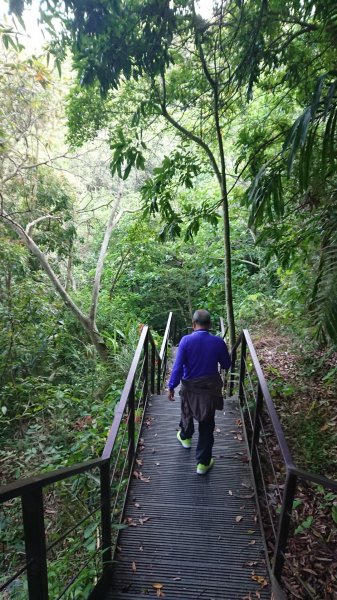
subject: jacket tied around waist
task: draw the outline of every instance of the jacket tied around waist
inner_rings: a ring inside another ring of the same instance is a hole
[[[192,379],[182,379],[179,394],[181,398],[181,414],[183,427],[186,428],[190,419],[193,417],[199,422],[211,420],[214,416],[216,410],[223,410],[223,393],[222,395],[223,383],[220,374],[209,376],[204,376]]]

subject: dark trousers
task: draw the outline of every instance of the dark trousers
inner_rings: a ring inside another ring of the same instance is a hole
[[[214,444],[214,438],[213,434],[215,426],[214,416],[211,420],[199,422],[199,435],[198,442],[196,450],[196,458],[197,462],[207,466],[209,465],[212,457],[212,448]],[[192,437],[194,432],[194,422],[192,417],[188,423],[187,427],[184,430],[180,421],[181,433],[181,439],[188,439]]]

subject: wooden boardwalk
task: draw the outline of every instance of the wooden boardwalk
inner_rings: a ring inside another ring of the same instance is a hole
[[[112,600],[130,600],[161,597],[170,600],[250,600],[271,598],[271,591],[266,572],[262,540],[256,514],[250,471],[246,458],[245,441],[242,433],[238,403],[234,400],[226,400],[223,412],[217,412],[214,451],[215,467],[203,477],[196,474],[195,450],[197,431],[194,436],[191,450],[184,449],[176,439],[180,409],[179,397],[172,403],[164,395],[152,397],[147,408],[141,443],[128,497],[125,514],[130,526],[120,533],[119,548],[113,570],[110,589],[105,598]]]

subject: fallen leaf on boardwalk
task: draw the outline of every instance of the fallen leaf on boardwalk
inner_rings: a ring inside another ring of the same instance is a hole
[[[243,597],[242,600],[252,600],[251,593],[250,591],[248,595]]]
[[[156,466],[160,466],[160,462],[156,462],[155,464]]]
[[[216,433],[220,433],[221,431],[218,427],[216,430]]]
[[[262,588],[268,586],[268,582],[263,576],[255,575],[253,570],[253,575],[252,573],[251,578],[254,582],[255,581],[260,584]]]
[[[139,503],[135,503],[135,507],[140,508],[140,504]]]
[[[258,561],[248,561],[242,566],[247,566],[252,567],[256,566],[258,563]]]
[[[139,473],[139,477],[138,477],[141,481],[145,482],[149,482],[150,481],[150,477],[147,477],[143,476],[143,475],[140,471]]]
[[[124,523],[128,525],[129,526],[137,526],[137,524],[131,517],[127,517],[124,521]]]
[[[241,427],[242,425],[242,421],[239,417],[238,419],[235,419],[235,423],[236,425]]]
[[[135,470],[135,472],[134,470],[132,474],[135,478],[139,479],[140,478],[140,474],[139,472]]]
[[[139,548],[139,549],[142,553],[144,550],[142,543]]]
[[[259,591],[256,591],[255,593],[258,599],[262,598],[261,597],[261,595]]]
[[[241,441],[243,440],[242,436],[243,435],[239,434],[238,433],[237,438],[240,442]]]
[[[252,545],[256,544],[256,540],[252,540],[247,543],[250,545]]]
[[[235,519],[237,523],[241,522],[243,520],[243,516],[237,516]]]
[[[157,597],[163,597],[166,595],[162,593],[163,584],[159,583],[155,583],[151,585],[157,592]]]
[[[233,494],[234,493],[230,490],[229,489],[228,493],[231,497]]]
[[[150,519],[150,517],[143,517],[139,519],[140,524],[142,525]]]
[[[136,462],[138,466],[142,466],[143,465],[143,461],[140,459],[136,459]]]
[[[250,535],[255,533],[256,531],[257,530],[248,529],[247,531],[248,535],[249,533]]]
[[[175,577],[174,576],[173,581],[180,581],[181,579],[181,577]]]
[[[136,564],[133,560],[132,565],[132,572],[135,573],[136,573]]]

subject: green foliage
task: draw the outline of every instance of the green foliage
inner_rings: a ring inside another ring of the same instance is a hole
[[[309,516],[303,521],[301,523],[295,530],[295,535],[299,534],[304,532],[305,530],[310,529],[314,522],[314,518],[311,516]]]
[[[131,137],[126,138],[122,129],[123,128],[118,127],[115,135],[115,139],[110,141],[110,146],[113,151],[112,161],[110,165],[112,177],[117,172],[120,177],[125,180],[127,179],[133,166],[143,171],[145,167],[145,161],[143,152],[146,148],[146,145],[136,131],[134,138],[130,136]],[[124,167],[124,173],[121,172]]]
[[[133,78],[138,79],[145,73],[158,74],[171,62],[169,47],[172,41],[176,20],[175,10],[167,3],[163,6],[154,0],[140,3],[135,1],[126,3],[115,1],[110,7],[104,0],[97,0],[95,7],[95,11],[89,10],[87,4],[77,0],[66,0],[65,5],[66,9],[70,11],[73,17],[71,21],[67,21],[68,28],[67,41],[72,47],[75,57],[75,66],[80,74],[81,82],[85,85],[91,84],[98,80],[101,92],[106,93],[110,87],[116,88],[120,80],[123,76],[127,79]]]

